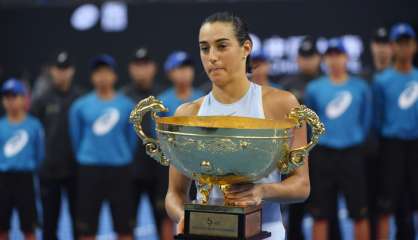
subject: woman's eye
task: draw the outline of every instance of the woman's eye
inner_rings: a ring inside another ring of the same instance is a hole
[[[202,47],[200,48],[202,52],[208,52],[209,48],[207,47]]]
[[[228,46],[224,45],[219,45],[218,48],[220,49],[224,49]]]

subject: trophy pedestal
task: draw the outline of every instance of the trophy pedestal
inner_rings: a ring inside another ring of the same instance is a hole
[[[259,240],[267,238],[271,236],[271,233],[262,231],[261,226],[262,213],[261,209],[261,205],[244,207],[232,206],[224,206],[222,201],[218,201],[214,204],[212,202],[207,205],[195,203],[186,203],[185,206],[184,229],[184,234],[175,235],[175,239],[188,240],[216,240]]]

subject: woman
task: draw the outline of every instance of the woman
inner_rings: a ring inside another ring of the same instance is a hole
[[[245,23],[238,17],[229,13],[215,13],[206,19],[201,26],[199,36],[201,59],[205,70],[212,83],[212,91],[208,95],[193,102],[181,105],[176,112],[176,116],[188,116],[229,115],[280,120],[285,119],[288,112],[299,105],[295,97],[290,93],[269,87],[262,87],[250,82],[246,74],[249,67],[249,55],[253,46]],[[233,185],[226,193],[226,201],[242,206],[263,204],[263,229],[272,232],[272,239],[284,239],[285,235],[280,212],[280,203],[297,202],[303,201],[308,197],[310,190],[307,159],[305,159],[305,164],[294,172],[285,180],[280,182],[280,175],[276,172],[256,183]],[[170,166],[169,187],[166,199],[166,208],[169,215],[178,225],[178,233],[183,231],[184,204],[188,198],[188,193],[191,181],[172,166]],[[306,126],[295,131],[292,147],[294,148],[306,145]],[[222,194],[218,189],[214,188],[216,192],[210,196]]]

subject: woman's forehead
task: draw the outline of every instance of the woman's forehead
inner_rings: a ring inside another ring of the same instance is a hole
[[[213,23],[207,23],[202,26],[200,30],[199,37],[199,41],[202,42],[215,42],[221,39],[227,39],[232,40],[234,37],[234,33],[233,28],[231,23],[217,22]]]

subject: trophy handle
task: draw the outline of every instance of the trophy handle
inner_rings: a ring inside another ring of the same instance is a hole
[[[142,141],[145,146],[146,153],[153,158],[162,165],[167,166],[169,165],[169,159],[167,159],[160,148],[158,140],[148,137],[144,132],[142,127],[142,123],[144,115],[149,112],[154,120],[158,117],[157,112],[167,112],[168,110],[162,103],[161,101],[152,96],[149,97],[144,99],[139,102],[131,112],[130,116],[129,121],[133,124],[135,131]]]
[[[312,135],[309,143],[305,146],[290,150],[287,156],[284,160],[279,161],[278,167],[280,172],[286,174],[291,172],[295,169],[303,165],[305,157],[309,154],[309,151],[318,143],[320,135],[324,134],[325,130],[324,124],[320,120],[317,114],[312,110],[303,105],[292,109],[287,117],[292,120],[296,122],[296,128],[299,128],[303,126],[303,123],[307,123],[311,127],[312,131]]]

